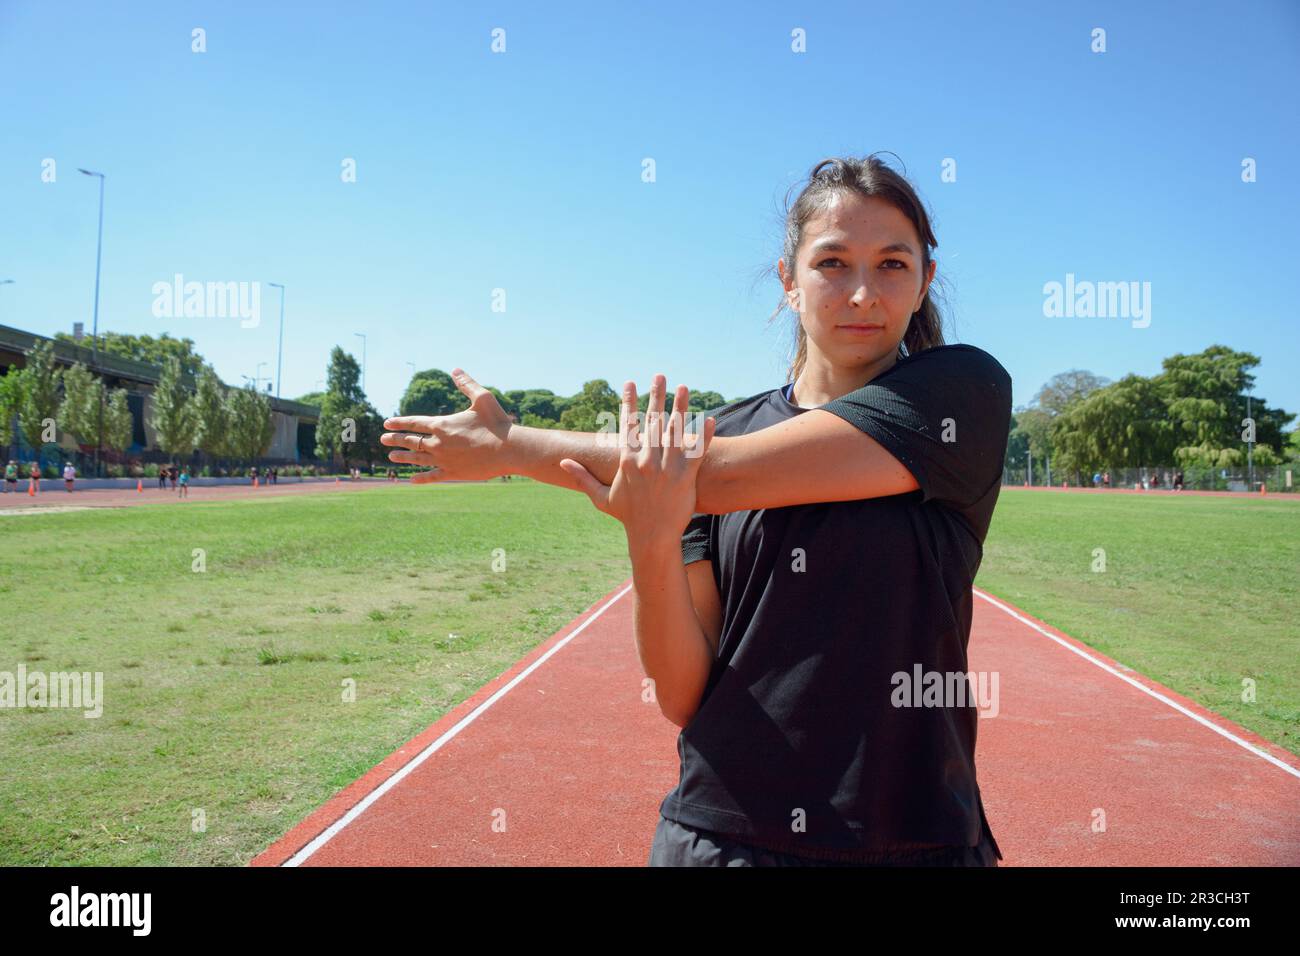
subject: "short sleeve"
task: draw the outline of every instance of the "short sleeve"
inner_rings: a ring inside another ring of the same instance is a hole
[[[701,560],[712,559],[711,530],[713,515],[697,513],[693,515],[682,536],[681,542],[683,563],[688,564]]]
[[[857,426],[886,449],[913,474],[923,495],[922,501],[936,500],[959,509],[969,508],[985,497],[990,487],[1001,480],[1011,418],[1011,378],[993,356],[971,345],[939,346],[907,357],[865,386],[819,407]]]
[[[714,558],[712,540],[714,515],[697,513],[692,516],[681,538],[683,564]],[[730,420],[725,415],[739,408],[755,401],[759,395],[722,404],[714,408],[692,413],[697,416],[690,429],[697,432],[703,428],[705,419],[711,416],[715,418],[715,436],[735,434],[733,427],[734,419]]]

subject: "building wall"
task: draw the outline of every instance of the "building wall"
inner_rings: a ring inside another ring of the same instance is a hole
[[[273,430],[273,436],[270,448],[266,457],[287,459],[294,461],[299,460],[297,439],[298,435],[298,417],[273,410],[272,414]]]

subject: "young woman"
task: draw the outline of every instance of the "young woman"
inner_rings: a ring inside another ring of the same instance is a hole
[[[1000,485],[1011,410],[1011,379],[995,359],[975,347],[943,344],[940,313],[930,298],[936,241],[922,203],[905,179],[876,158],[823,160],[790,210],[778,273],[797,320],[792,382],[714,411],[700,457],[613,453],[592,436],[512,426],[488,392],[457,368],[452,376],[473,404],[452,416],[390,419],[385,426],[422,434],[382,436],[394,460],[435,467],[416,482],[517,473],[580,490],[626,525],[636,594],[636,640],[664,715],[679,726],[680,781],[662,803],[650,859],[652,865],[994,865],[1001,856],[985,818],[974,766],[977,714],[972,694],[930,695],[908,685],[939,674],[941,688],[965,689],[974,577]],[[655,376],[649,408],[662,410],[666,381]],[[679,385],[673,407],[684,407],[688,395]]]

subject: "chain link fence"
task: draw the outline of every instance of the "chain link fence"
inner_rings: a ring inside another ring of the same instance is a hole
[[[1183,490],[1257,492],[1263,489],[1268,493],[1295,493],[1300,490],[1300,462],[1289,462],[1277,466],[1255,467],[1252,474],[1247,468],[1226,468],[1156,466],[1137,468],[1103,469],[1096,473],[1085,475],[1074,473],[1062,474],[1035,464],[1030,482],[1025,467],[1004,469],[1003,486],[1053,486],[1115,488],[1157,490],[1172,490],[1175,486],[1175,478],[1181,472]]]

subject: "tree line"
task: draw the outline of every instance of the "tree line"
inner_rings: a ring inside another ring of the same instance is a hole
[[[64,369],[57,365],[52,341],[39,341],[27,354],[26,366],[0,377],[0,445],[12,443],[11,422],[16,418],[23,438],[35,449],[56,440],[58,431],[71,436],[80,446],[95,446],[99,439],[102,414],[103,447],[121,453],[132,445],[134,427],[125,389],[108,389],[103,380],[79,361]],[[162,357],[160,378],[154,390],[148,421],[158,448],[168,455],[188,457],[196,448],[214,458],[255,459],[264,453],[271,441],[273,433],[270,401],[252,388],[229,388],[223,384],[211,366],[200,361],[191,377],[178,356],[171,354]]]
[[[1268,467],[1300,457],[1300,432],[1284,433],[1283,428],[1297,416],[1269,405],[1263,396],[1252,395],[1255,378],[1249,371],[1261,362],[1255,355],[1216,344],[1195,355],[1176,354],[1163,360],[1161,373],[1148,377],[1132,374],[1114,382],[1078,369],[1056,375],[1040,389],[1029,406],[1015,410],[1008,442],[1007,468],[1023,467],[1028,454],[1038,463],[1050,461],[1053,472],[1074,475],[1078,483],[1100,469],[1140,468],[1154,465],[1235,469],[1246,463],[1249,447],[1255,466]]]

